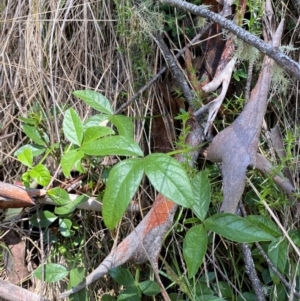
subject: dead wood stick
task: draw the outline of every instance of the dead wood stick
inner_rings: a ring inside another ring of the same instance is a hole
[[[0,181],[0,208],[15,208],[31,206],[38,204],[44,204],[57,205],[50,197],[46,196],[46,190],[42,189],[26,189],[17,185],[10,184]],[[93,197],[89,197],[87,201],[77,206],[78,209],[90,210],[95,211],[102,211],[102,204]],[[128,207],[127,211],[131,212],[135,212],[140,210],[139,205],[132,202]],[[72,203],[79,195],[73,194],[68,194]]]
[[[201,16],[221,25],[224,28],[228,30],[236,35],[241,39],[247,43],[253,46],[263,53],[271,58],[280,66],[287,72],[295,77],[295,78],[300,79],[300,64],[299,64],[283,53],[275,46],[267,44],[262,40],[242,28],[238,26],[233,22],[225,18],[218,14],[211,11],[203,6],[197,6],[182,0],[161,0],[161,2],[170,4],[180,8],[196,15]]]
[[[7,139],[14,136],[16,133],[17,132],[14,132],[0,136],[0,141]]]
[[[250,99],[243,110],[233,123],[222,131],[214,138],[207,151],[207,158],[214,162],[223,162],[222,170],[224,187],[224,200],[220,210],[226,212],[235,213],[239,201],[244,191],[246,176],[245,177],[246,170],[249,165],[256,166],[257,151],[262,122],[266,111],[267,105],[268,94],[271,82],[272,74],[272,69],[274,62],[271,58],[265,56],[262,69],[255,87],[252,91]],[[273,35],[273,46],[279,47],[281,37],[283,30],[283,20]]]
[[[285,278],[278,270],[274,265],[259,243],[255,243],[256,246],[259,251],[266,261],[268,265],[279,278],[280,280],[286,288],[292,292],[297,298],[300,298],[300,294],[299,291],[296,291],[294,286],[288,282]],[[246,211],[242,203],[240,201],[239,208],[243,217],[246,217],[247,215]]]
[[[89,197],[87,201],[79,205],[75,208],[79,209],[95,211],[102,211],[102,203],[97,200],[97,199],[93,197]],[[36,198],[36,203],[54,205],[58,206],[57,205],[50,197],[46,196],[42,197]],[[139,203],[131,202],[126,211],[129,212],[138,212],[140,209]],[[75,202],[74,201],[78,196],[79,195],[73,194],[69,194],[69,195],[71,202]]]
[[[190,107],[194,106],[193,105],[193,100],[194,100],[196,96],[190,88],[188,83],[185,77],[173,55],[164,41],[161,35],[159,34],[158,34],[153,36],[153,38],[157,44],[161,51],[169,68],[171,71],[177,83],[181,89],[184,95],[184,96],[188,102]]]
[[[295,191],[294,187],[288,179],[280,176],[278,174],[274,174],[273,167],[273,166],[265,157],[260,154],[257,154],[256,159],[256,164],[254,167],[258,169],[272,177],[274,181],[288,196],[294,200],[294,196],[293,195]]]
[[[257,299],[259,301],[264,301],[266,300],[265,296],[264,291],[261,284],[256,272],[254,262],[249,245],[245,243],[240,244],[242,247],[242,251],[244,259],[245,265],[245,271],[248,276],[250,280]]]
[[[39,295],[29,291],[16,285],[15,285],[3,280],[0,280],[0,297],[6,300],[11,301],[51,301]]]

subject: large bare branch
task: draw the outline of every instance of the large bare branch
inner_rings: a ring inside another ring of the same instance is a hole
[[[271,58],[265,56],[262,69],[259,78],[255,87],[252,91],[250,99],[244,109],[234,122],[228,127],[222,131],[214,138],[207,151],[207,156],[212,162],[223,162],[222,170],[224,189],[224,200],[221,207],[221,211],[235,213],[239,201],[244,190],[246,175],[245,177],[246,170],[249,165],[256,166],[257,150],[261,126],[265,113],[267,105],[267,99],[272,77],[272,69],[274,62]],[[283,20],[273,36],[273,46],[278,48],[280,41],[283,29]]]
[[[39,295],[29,291],[16,285],[15,285],[3,280],[0,280],[0,297],[6,299],[4,300],[13,301],[49,301],[49,300]]]

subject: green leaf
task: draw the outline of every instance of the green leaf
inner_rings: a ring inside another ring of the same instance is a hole
[[[18,155],[18,159],[21,163],[25,165],[25,166],[32,167],[33,159],[33,155],[31,149],[27,148],[28,149],[24,149],[24,151]]]
[[[106,294],[101,297],[101,301],[116,301],[116,299],[112,296],[108,294]]]
[[[160,293],[161,290],[160,287],[157,282],[149,280],[141,282],[138,285],[142,293],[147,296],[153,296],[159,293]]]
[[[74,231],[71,230],[72,226],[72,221],[69,219],[65,218],[63,219],[59,219],[59,227],[61,235],[65,237],[72,237],[70,236],[74,235]]]
[[[269,295],[269,300],[277,300],[284,301],[293,300],[293,301],[298,299],[298,300],[300,299],[295,297],[293,298],[288,298],[287,295],[286,287],[281,283],[277,283],[279,284],[273,284],[271,287]],[[256,298],[255,301],[257,300]]]
[[[55,208],[55,213],[59,215],[66,215],[72,212],[81,204],[86,202],[88,198],[87,196],[81,195],[77,197],[76,198],[74,201],[70,201],[69,203],[62,206],[58,207]]]
[[[65,176],[66,177],[70,177],[70,172],[71,172],[74,165],[84,157],[84,152],[78,149],[74,149],[76,150],[71,150],[67,152],[62,156],[61,161],[61,165],[63,173]]]
[[[47,282],[51,283],[59,281],[65,277],[68,273],[67,269],[63,266],[59,264],[56,264],[53,263],[49,264],[45,264],[44,266],[40,265],[33,273],[34,276],[40,280],[43,280],[43,267],[44,269],[44,280]]]
[[[292,240],[296,245],[296,246],[300,248],[300,230],[290,230],[288,233],[288,234]]]
[[[110,115],[101,114],[97,114],[88,118],[84,123],[84,130],[88,129],[89,127],[96,126],[106,126],[108,122],[108,116]]]
[[[29,171],[26,172],[21,175],[21,181],[23,185],[27,188],[30,188],[31,178],[29,172]]]
[[[68,284],[68,289],[72,289],[71,288],[76,286],[82,282],[85,277],[85,269],[81,267],[77,268],[75,268],[70,271],[70,280]],[[86,289],[85,288],[70,296],[70,301],[88,301],[88,298]],[[102,297],[101,301],[103,299]]]
[[[257,299],[254,293],[249,292],[245,292],[238,296],[237,301],[257,301]]]
[[[133,140],[123,136],[108,136],[110,137],[105,137],[98,140],[87,143],[82,146],[81,149],[85,154],[95,156],[119,155],[122,156],[142,156],[144,155],[138,144]]]
[[[118,284],[126,286],[131,286],[135,285],[135,282],[131,274],[127,269],[120,267],[115,267],[117,268],[112,268],[109,272],[110,275]]]
[[[80,118],[74,109],[70,108],[65,113],[63,123],[63,131],[66,138],[72,143],[78,146],[80,146],[82,142],[83,136],[83,126],[82,122]]]
[[[147,156],[144,160],[145,172],[151,183],[156,190],[172,201],[182,206],[190,208],[194,202],[193,198],[194,198],[190,181],[183,166],[179,162],[173,158],[167,155],[159,153],[155,153]]]
[[[30,219],[30,221],[33,226],[39,228],[39,223],[42,229],[47,227],[54,222],[57,218],[58,217],[51,212],[49,211],[40,210],[39,212],[39,216],[36,212]],[[40,224],[38,221],[38,215],[40,219]]]
[[[131,286],[129,287],[128,287],[119,295],[117,300],[120,301],[141,301],[141,293],[138,287],[136,286]]]
[[[56,187],[47,191],[47,194],[56,204],[61,205],[65,205],[71,202],[69,194],[63,189],[58,187]]]
[[[202,221],[204,220],[207,214],[209,207],[211,199],[211,196],[210,183],[207,176],[205,172],[201,171],[201,172],[197,173],[191,182],[194,198],[194,202],[192,206],[193,211],[198,218]]]
[[[252,223],[256,225],[264,231],[275,237],[279,237],[282,235],[280,230],[279,228],[269,217],[260,215],[249,215],[245,218],[248,220]]]
[[[77,267],[79,268],[75,268],[70,271],[70,280],[68,284],[68,289],[69,289],[76,286],[81,283],[84,280],[85,276],[85,268],[81,267]]]
[[[204,221],[204,225],[207,229],[212,231],[230,240],[242,243],[249,243],[261,241],[270,241],[274,240],[274,237],[268,233],[267,233],[246,219],[230,213],[218,213],[209,218]]]
[[[26,149],[30,149],[32,151],[33,157],[39,156],[40,155],[45,152],[46,148],[42,146],[33,144],[26,144],[28,145],[24,145],[17,150],[14,154],[14,156],[18,156],[21,153]]]
[[[39,184],[42,186],[47,186],[49,183],[51,179],[51,176],[49,171],[45,165],[39,164],[37,165],[29,171],[30,176]]]
[[[39,121],[37,119],[33,118],[28,118],[20,116],[19,118],[18,116],[18,120],[23,121],[21,122],[36,126],[37,124],[38,126]]]
[[[114,166],[110,171],[103,199],[103,206],[102,210],[104,222],[109,229],[113,229],[121,218],[131,200],[138,188],[142,179],[144,172],[143,164],[143,160],[138,158],[134,158],[130,159],[124,160]]]
[[[115,125],[118,131],[118,133],[120,136],[124,136],[128,138],[133,139],[133,135],[134,125],[131,119],[131,118],[128,117],[123,115],[110,115],[109,117],[108,115],[108,120]]]
[[[195,287],[196,295],[199,296],[212,296],[214,295],[214,291],[209,287],[207,286],[207,282],[202,280],[196,282],[196,289]],[[210,276],[212,276],[209,272],[207,275],[207,276],[211,283],[214,283],[215,278],[213,274],[213,280]]]
[[[111,128],[103,126],[91,126],[85,130],[83,138],[83,144],[93,141],[101,137],[107,136],[110,135],[114,135],[115,133]]]
[[[220,292],[222,296],[223,297],[228,299],[226,300],[232,300],[234,299],[234,295],[230,284],[224,281],[218,281],[216,285],[215,286],[215,290]]]
[[[24,124],[26,125],[22,125],[22,129],[27,136],[28,137],[34,142],[39,145],[42,146],[46,146],[46,144],[38,130],[35,126],[30,126],[32,125]],[[49,140],[48,136],[44,133],[44,139],[46,139],[46,141],[50,141]]]
[[[203,225],[196,225],[189,230],[186,234],[183,244],[183,253],[185,261],[187,265],[188,275],[189,278],[194,277],[197,272],[199,268],[203,261],[207,248],[208,239],[207,236],[207,232]]]
[[[279,272],[283,274],[284,272],[288,257],[288,244],[286,240],[282,237],[280,237],[270,243],[268,247],[268,251],[267,253],[269,258],[277,269],[279,270]]]
[[[72,92],[74,93],[72,94],[83,100],[88,105],[96,110],[106,114],[113,114],[113,110],[110,101],[103,95],[95,91],[91,90],[80,90]]]
[[[182,294],[181,296],[179,292],[175,293],[173,293],[169,294],[169,297],[171,301],[185,301],[185,299],[183,299]]]

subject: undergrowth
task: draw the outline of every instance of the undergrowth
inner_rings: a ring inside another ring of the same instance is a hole
[[[10,137],[0,141],[0,181],[15,183],[23,179],[26,168],[18,162],[14,155],[17,149],[31,141],[22,126],[26,117],[33,119],[48,136],[49,154],[42,161],[49,170],[54,184],[63,188],[71,186],[61,172],[59,162],[64,151],[62,130],[62,120],[67,109],[74,108],[83,121],[95,114],[95,110],[72,95],[75,90],[97,90],[107,97],[115,111],[132,96],[162,67],[164,60],[151,38],[151,34],[164,33],[171,48],[182,48],[200,27],[198,19],[164,5],[154,4],[150,1],[105,0],[96,2],[64,1],[36,1],[31,6],[24,2],[10,1],[1,5],[0,86],[0,136],[15,133]],[[166,239],[160,261],[162,277],[172,300],[202,300],[199,296],[215,296],[216,300],[255,300],[250,283],[246,275],[240,246],[211,232],[208,238],[208,249],[199,272],[190,278],[185,264],[182,245],[186,234],[193,226],[201,224],[194,213],[187,209],[180,209],[175,218],[174,228]],[[35,210],[16,211],[8,228],[5,220],[1,221],[2,230],[19,229],[28,242],[31,256],[28,261],[34,266],[45,260],[62,264],[86,267],[86,271],[78,269],[78,275],[94,270],[115,245],[128,235],[149,209],[156,195],[146,179],[140,186],[134,199],[141,207],[141,212],[128,212],[115,230],[108,230],[100,212],[76,211],[71,215],[73,236],[69,237],[62,235],[57,222],[43,232],[37,227],[30,232],[18,226],[36,214]],[[262,134],[260,149],[272,162],[278,174],[288,167],[296,188],[300,186],[298,165],[299,149],[298,83],[276,71],[277,78],[270,95],[265,129],[269,129],[278,124],[282,133],[286,157],[280,159],[268,142],[267,131]],[[270,179],[255,171],[249,170],[244,202],[248,212],[265,217],[270,215],[263,201],[265,201],[278,218],[279,225],[283,226],[299,248],[298,216],[297,193],[294,203],[285,196]],[[163,98],[162,86],[172,94],[178,90],[168,73],[162,77],[161,82],[153,85],[122,112],[134,121],[134,139],[146,154],[154,150],[153,129],[155,118],[162,117],[165,124],[177,114],[166,108]],[[271,300],[291,300],[290,294],[270,269],[254,244],[251,249],[260,278]],[[89,168],[87,175],[79,188],[93,196],[103,196],[108,173],[112,166],[99,167],[100,162],[95,159],[86,164]],[[299,30],[295,25],[299,15],[290,2],[273,1],[274,8],[288,20],[284,44],[297,45]],[[221,173],[218,167],[202,160],[198,166],[204,166],[211,185],[212,199],[208,214],[215,214],[222,199]],[[216,123],[218,130],[222,130],[240,113],[244,102],[243,95],[234,91],[234,84],[233,91],[226,101],[224,112]],[[298,253],[287,247],[276,255],[286,257],[286,266],[280,266],[280,272],[299,290]],[[118,296],[123,289],[109,275],[94,284],[88,292],[89,300],[99,300],[105,294]],[[235,73],[234,81],[243,87],[246,83],[245,75],[250,61],[259,66],[259,56],[252,48],[242,51],[242,42],[237,51],[241,51],[240,64]],[[248,17],[243,25],[256,35],[262,35],[260,1],[249,1]],[[36,280],[33,290],[53,300],[66,288],[66,282],[44,285]],[[140,282],[153,278],[150,266],[145,264],[138,268],[128,263],[125,268]],[[174,137],[175,125],[166,126],[168,137]],[[46,205],[37,208],[38,212],[55,210],[53,206]],[[297,61],[298,48],[288,54]],[[77,179],[80,173],[71,171],[71,179]],[[142,300],[160,300],[160,297],[146,297]],[[263,243],[262,248],[267,251],[270,243]],[[152,114],[157,103],[160,113]],[[254,68],[254,82],[259,71]],[[4,260],[1,256],[1,274]],[[183,146],[180,139],[177,146]],[[191,1],[197,5],[200,1]],[[39,248],[42,243],[45,247]]]

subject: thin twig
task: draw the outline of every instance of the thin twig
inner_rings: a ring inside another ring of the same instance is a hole
[[[165,66],[144,86],[138,90],[139,91],[135,94],[125,103],[118,109],[116,110],[116,114],[120,113],[121,112],[129,105],[134,101],[154,83],[155,83],[168,68],[168,66]],[[176,54],[175,58],[179,58],[186,50],[188,48],[194,45],[194,43],[198,41],[208,29],[212,26],[212,22],[206,24],[196,36],[192,39],[190,43],[189,43]]]
[[[13,132],[2,136],[0,136],[0,141],[7,139],[15,135],[16,133],[17,132]]]
[[[246,103],[249,101],[250,97],[251,86],[253,70],[254,62],[255,61],[251,60],[250,59],[249,64],[247,78],[247,80],[245,90],[245,99]]]
[[[268,256],[260,245],[259,243],[255,243],[255,244],[259,251],[266,261],[268,265],[272,270],[279,278],[280,280],[286,288],[287,288],[298,298],[300,298],[300,293],[297,291],[295,289],[284,277],[277,269],[273,264],[269,258]]]
[[[271,261],[268,256],[260,245],[259,243],[255,243],[256,246],[259,251],[264,258],[267,264],[278,277],[283,284],[286,288],[293,292],[294,295],[298,298],[300,298],[300,293],[297,291],[295,289],[284,277],[278,270]],[[239,204],[239,208],[241,211],[243,217],[246,217],[247,215],[246,211],[241,201]]]
[[[195,96],[188,83],[181,69],[178,65],[177,62],[160,34],[158,34],[153,36],[153,38],[159,47],[164,57],[166,62],[174,77],[178,85],[181,89],[184,95],[190,106],[191,108],[193,105],[193,101],[195,98]]]
[[[257,299],[259,301],[264,301],[266,300],[263,288],[262,287],[260,281],[256,272],[254,262],[251,253],[251,251],[248,244],[244,243],[242,243],[242,250],[244,258],[245,266],[245,270],[250,280]]]
[[[216,265],[214,260],[208,256],[207,255],[207,259],[211,262],[209,263],[213,264],[216,269],[223,279],[227,281],[226,282],[237,292],[235,293],[238,293],[242,300],[246,301],[246,300],[240,292],[238,288],[234,285],[227,276],[228,275],[225,275],[218,265]]]

